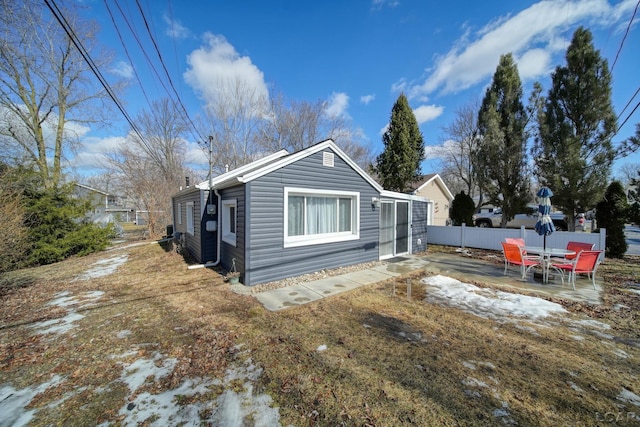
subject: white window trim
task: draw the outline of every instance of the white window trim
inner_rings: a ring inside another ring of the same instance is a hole
[[[186,205],[186,225],[187,233],[193,235],[195,234],[194,219],[194,203],[192,202],[187,202]]]
[[[225,199],[221,201],[222,206],[221,213],[221,234],[222,241],[229,244],[233,246],[237,246],[236,233],[232,233],[230,228],[231,222],[229,221],[233,221],[235,225],[234,229],[235,229],[237,233],[237,199]],[[229,211],[231,207],[235,208],[235,214],[233,218],[230,217]]]
[[[284,187],[284,248],[306,246],[355,240],[360,239],[360,192],[355,192],[332,190],[324,190],[290,187]],[[288,200],[289,194],[301,196],[349,197],[353,199],[352,212],[352,220],[353,230],[348,232],[340,232],[314,235],[288,236]]]
[[[178,203],[177,215],[178,217],[177,221],[180,226],[183,222],[182,217],[182,203]]]

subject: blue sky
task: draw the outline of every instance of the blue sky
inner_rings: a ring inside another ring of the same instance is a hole
[[[550,85],[550,74],[557,65],[564,65],[564,55],[575,29],[582,25],[593,32],[595,46],[613,67],[613,104],[617,114],[632,100],[618,121],[620,125],[640,100],[640,96],[632,97],[640,85],[640,36],[637,15],[624,38],[639,0],[511,1],[498,0],[449,2],[414,0],[387,0],[306,2],[285,0],[265,1],[202,1],[138,0],[173,84],[191,117],[197,116],[220,80],[227,77],[236,77],[257,90],[267,93],[281,92],[289,99],[311,101],[326,100],[332,113],[344,115],[377,155],[382,151],[381,132],[388,123],[392,106],[402,91],[407,95],[423,133],[428,154],[444,143],[442,128],[452,122],[457,109],[475,99],[481,99],[495,71],[500,55],[512,52],[516,59],[526,98],[534,81],[540,81],[547,91]],[[132,0],[86,0],[86,16],[98,21],[102,29],[98,40],[115,53],[113,65],[106,73],[110,78],[125,78],[129,84],[120,99],[131,117],[148,106],[144,93],[150,100],[168,97],[165,86],[175,98],[137,4]],[[89,130],[83,137],[84,149],[77,153],[74,163],[82,174],[95,173],[101,155],[123,140],[128,128],[127,122],[114,115],[114,126],[107,130]],[[613,140],[619,142],[634,134],[640,115],[637,109]],[[207,157],[200,152],[193,135],[190,141],[191,160],[205,170]],[[438,159],[431,158],[423,164],[423,173],[438,172]],[[625,163],[640,164],[640,155],[636,154],[616,162],[616,168]],[[105,5],[108,5],[128,51],[127,55]]]

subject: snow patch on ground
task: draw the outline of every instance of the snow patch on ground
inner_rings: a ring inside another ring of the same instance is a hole
[[[33,386],[18,390],[7,384],[0,385],[0,426],[11,426],[15,427],[27,425],[36,413],[36,409],[26,410],[26,408],[34,397],[50,388],[63,382],[62,376],[54,375],[50,380],[37,386]]]
[[[86,271],[82,274],[75,280],[89,280],[106,276],[114,273],[119,267],[127,262],[128,258],[128,254],[126,253],[120,255],[100,260],[90,265],[91,268]]]
[[[557,314],[564,314],[568,312],[559,304],[548,301],[541,298],[522,295],[486,288],[482,288],[445,276],[437,275],[424,278],[420,281],[427,286],[427,301],[438,303],[458,308],[475,315],[484,318],[503,320],[512,317],[539,320]]]
[[[67,314],[63,317],[39,322],[35,322],[32,326],[38,334],[62,334],[67,332],[76,326],[76,322],[85,317],[85,316],[77,312],[93,305],[105,294],[101,291],[91,291],[82,293],[77,296],[73,296],[70,291],[54,294],[54,299],[46,304],[49,306],[56,306],[67,310]]]
[[[116,334],[117,338],[122,339],[126,338],[132,334],[133,333],[129,330],[123,330],[119,332],[118,331],[117,336]]]
[[[177,362],[174,358],[165,358],[161,353],[155,353],[151,359],[138,359],[124,368],[121,380],[127,384],[131,393],[118,413],[123,417],[122,426],[137,426],[142,424],[154,426],[180,425],[185,426],[216,425],[232,427],[241,427],[245,425],[262,426],[279,426],[279,408],[271,408],[272,400],[267,394],[255,395],[251,381],[257,380],[263,372],[249,360],[242,366],[227,370],[223,380],[204,378],[187,378],[177,388],[156,394],[148,392],[137,392],[140,387],[156,382],[171,374]],[[215,400],[187,402],[193,396],[216,395]],[[242,387],[237,386],[239,381],[243,383]]]

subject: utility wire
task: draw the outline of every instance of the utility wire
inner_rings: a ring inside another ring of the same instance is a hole
[[[634,94],[627,103],[623,109],[622,109],[617,118],[618,121],[624,112],[629,106],[633,100],[640,91],[640,87],[638,87]]]
[[[133,70],[135,77],[139,84],[143,94],[146,100],[148,105],[151,105],[151,103],[142,83],[142,82],[136,68],[132,65],[134,64],[130,55],[127,47],[123,39],[122,35],[113,15],[111,9],[108,4],[108,0],[104,0],[105,5],[119,39],[124,49],[126,55]]]
[[[619,129],[623,127],[635,112],[640,106],[640,101],[639,101],[623,122],[618,128]]]
[[[121,7],[118,0],[114,0],[114,2],[137,43],[141,50],[149,66],[155,75],[158,81],[161,85],[166,93],[170,96],[170,93],[163,80],[160,76],[152,61],[143,45],[143,44],[134,27]],[[124,43],[122,40],[121,42],[124,48]],[[132,62],[132,68],[134,65]]]
[[[147,20],[139,0],[135,0],[141,15],[150,38],[153,44],[161,64],[166,75],[168,79],[170,85],[185,116],[195,132],[195,133],[199,138],[198,142],[203,142],[207,139],[201,135],[190,117],[179,95],[176,90],[171,77],[168,71],[158,46],[154,37],[151,31]]]
[[[624,35],[617,52],[610,70],[611,73],[612,71],[615,66],[624,43],[629,32],[633,21],[637,12],[638,8],[640,5],[640,0],[639,0],[630,19],[628,24]]]
[[[133,130],[141,140],[145,140],[140,132],[120,102],[112,89],[95,64],[70,25],[58,7],[54,0],[44,0],[45,3],[83,58],[87,63],[92,71],[99,81],[109,96],[123,115]]]

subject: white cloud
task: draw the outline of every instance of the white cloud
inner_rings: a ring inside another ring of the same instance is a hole
[[[367,105],[375,99],[375,94],[371,94],[369,95],[365,95],[360,97],[360,102],[365,105]]]
[[[435,119],[441,115],[444,110],[444,106],[428,105],[423,105],[413,110],[415,116],[418,124],[421,124]]]
[[[73,167],[77,169],[83,169],[87,170],[96,169],[104,169],[108,163],[108,154],[115,152],[118,147],[126,142],[126,137],[122,136],[96,137],[93,136],[82,139],[82,150],[78,152],[70,162]]]
[[[440,145],[431,145],[425,146],[425,159],[430,160],[439,159],[443,157],[448,153],[457,151],[457,147],[455,142],[451,140],[447,140]]]
[[[372,10],[380,10],[384,7],[386,6],[392,8],[398,7],[397,6],[401,3],[397,0],[372,0],[371,7]]]
[[[124,61],[119,61],[115,66],[110,69],[110,73],[117,75],[126,79],[132,78],[134,74],[132,66],[128,63]]]
[[[253,93],[258,99],[268,99],[268,90],[263,73],[251,60],[249,56],[240,56],[234,47],[222,36],[205,33],[205,45],[195,50],[189,54],[187,60],[190,68],[184,73],[184,79],[204,101],[208,104],[226,95],[232,95],[227,92],[236,88],[236,84]]]
[[[328,116],[332,117],[336,117],[340,116],[345,115],[348,106],[349,98],[347,94],[342,92],[334,92],[330,96],[325,112]]]
[[[181,22],[177,20],[173,20],[165,14],[163,17],[164,22],[168,25],[165,31],[167,35],[176,39],[183,39],[187,38],[191,36],[191,31],[187,28],[183,26]]]
[[[185,155],[185,162],[193,167],[198,167],[202,169],[207,169],[209,164],[208,153],[202,146],[195,142],[191,142],[187,144],[187,149]]]
[[[485,80],[494,73],[501,55],[512,52],[517,61],[518,69],[522,79],[534,79],[547,74],[554,57],[563,53],[577,23],[592,26],[605,26],[623,18],[626,12],[635,6],[636,1],[626,0],[612,6],[605,0],[588,0],[568,1],[544,0],[532,5],[513,16],[509,15],[497,18],[473,34],[467,31],[450,51],[436,59],[436,63],[428,77],[421,83],[412,85],[408,90],[408,97],[417,98],[438,91],[445,93],[454,93],[468,88]],[[394,83],[394,88],[404,87],[405,80]]]
[[[391,87],[391,91],[392,93],[396,93],[405,92],[406,88],[408,87],[408,83],[406,79],[402,78],[396,82],[393,83]]]

